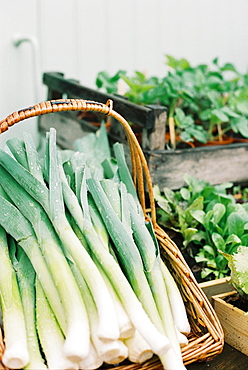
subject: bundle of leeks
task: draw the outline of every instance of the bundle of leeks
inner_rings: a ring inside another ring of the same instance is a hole
[[[56,146],[56,132],[53,128],[47,133],[44,151],[40,153],[36,149],[30,134],[24,134],[23,138],[8,139],[6,148],[0,151],[0,292],[5,348],[2,359],[4,366],[13,369],[80,369],[87,370],[100,368],[103,363],[118,364],[127,359],[135,363],[142,363],[154,355],[158,356],[165,369],[176,370],[184,369],[180,348],[187,343],[187,335],[190,329],[183,301],[176,284],[160,256],[159,248],[151,224],[145,220],[125,158],[122,144],[114,144],[112,157],[104,123],[96,134],[91,133],[74,143],[74,150],[62,150]]]

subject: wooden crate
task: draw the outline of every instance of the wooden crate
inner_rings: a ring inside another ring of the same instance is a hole
[[[109,99],[113,99],[113,105],[114,109],[133,125],[137,125],[142,134],[141,145],[147,160],[153,183],[158,185],[162,190],[164,186],[174,189],[178,189],[185,185],[183,177],[186,174],[202,179],[214,185],[228,181],[238,184],[247,184],[248,162],[248,143],[238,143],[226,145],[170,150],[165,148],[166,121],[167,119],[166,108],[158,106],[141,106],[132,103],[120,96],[107,94],[80,85],[78,81],[65,79],[62,73],[45,73],[43,76],[43,82],[48,88],[48,99],[73,98],[79,98],[87,100],[93,100],[104,103]],[[52,115],[41,116],[39,123],[40,132],[45,132],[52,126],[56,128],[58,135],[58,144],[66,148],[70,148],[74,140],[87,132],[96,130],[96,127],[83,120],[78,118],[78,112],[59,112]],[[109,134],[112,142],[119,141],[125,144],[125,140],[122,129],[119,124],[112,122],[111,129]]]
[[[225,299],[238,293],[235,292],[229,292],[227,293],[220,294],[212,297],[214,309],[218,317],[223,328],[224,334],[224,338],[225,342],[241,352],[248,356],[248,315],[243,311],[235,307],[231,304],[226,302]]]

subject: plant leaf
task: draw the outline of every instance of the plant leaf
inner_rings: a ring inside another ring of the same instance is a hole
[[[224,204],[220,203],[216,203],[213,208],[213,216],[212,221],[216,224],[218,224],[222,218],[225,214],[226,212],[226,208]]]
[[[212,235],[212,238],[213,242],[217,249],[223,250],[225,246],[225,241],[221,235],[217,233],[214,232]]]
[[[236,212],[230,214],[227,220],[227,223],[229,234],[234,234],[240,237],[241,236],[243,235],[244,231],[244,222],[241,216]]]
[[[195,220],[196,220],[203,225],[205,220],[205,212],[202,210],[192,210],[190,213]]]

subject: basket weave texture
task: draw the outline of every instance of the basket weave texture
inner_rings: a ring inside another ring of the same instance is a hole
[[[198,361],[206,361],[211,359],[222,352],[224,344],[224,336],[223,331],[216,314],[208,300],[196,281],[194,276],[184,259],[179,249],[162,228],[160,228],[156,221],[156,211],[151,179],[147,163],[142,150],[128,122],[120,115],[112,109],[112,102],[108,100],[106,104],[78,99],[64,99],[47,101],[11,114],[5,119],[0,122],[0,133],[2,133],[10,127],[18,122],[34,116],[62,111],[92,111],[102,113],[111,116],[121,123],[125,131],[129,145],[132,167],[132,174],[144,213],[144,217],[148,217],[147,209],[152,221],[156,236],[160,246],[161,256],[166,263],[179,287],[183,298],[191,327],[191,332],[189,336],[189,342],[186,346],[182,348],[182,356],[185,365]],[[153,358],[142,365],[142,370],[158,370],[163,368],[158,358],[154,356]],[[141,368],[140,364],[133,364],[126,362],[113,368],[116,370],[137,370]],[[4,348],[3,341],[0,336],[0,355]],[[112,369],[114,366],[105,365],[99,369]]]

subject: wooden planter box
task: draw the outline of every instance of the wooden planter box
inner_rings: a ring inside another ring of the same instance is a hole
[[[248,315],[242,310],[237,308],[231,304],[226,302],[225,299],[231,296],[234,296],[238,293],[234,292],[225,293],[217,295],[212,297],[214,309],[218,317],[223,328],[225,342],[227,343],[244,354],[248,356]]]
[[[112,99],[114,110],[120,114],[128,121],[133,124],[137,125],[142,134],[141,146],[146,156],[153,183],[159,185],[160,189],[166,186],[172,189],[178,189],[185,185],[183,178],[184,174],[203,179],[214,185],[228,181],[239,184],[247,183],[248,161],[248,143],[239,143],[226,145],[170,150],[165,149],[165,136],[167,115],[165,107],[155,106],[141,106],[132,103],[120,96],[107,94],[80,85],[78,81],[65,79],[62,73],[45,73],[43,76],[43,82],[48,88],[48,99],[73,98],[78,98],[105,103],[108,99]],[[52,126],[56,128],[58,137],[58,143],[61,147],[70,148],[72,144],[77,137],[83,136],[86,132],[95,131],[96,127],[91,125],[90,123],[78,118],[78,112],[59,112],[52,115],[41,116],[39,122],[40,131],[44,133]],[[119,124],[115,125],[112,121],[109,135],[111,140],[126,143],[122,130]]]
[[[231,304],[225,301],[225,299],[231,296],[235,296],[237,294],[230,283],[230,278],[224,278],[222,279],[215,280],[208,282],[199,284],[202,289],[213,306],[224,332],[224,339],[226,343],[227,343],[244,354],[248,356],[248,315],[243,311],[237,308]]]
[[[213,305],[213,301],[212,297],[217,295],[226,293],[233,292],[233,288],[231,284],[230,283],[230,279],[228,276],[227,278],[223,278],[205,282],[199,284],[199,285],[205,294],[212,305]]]

